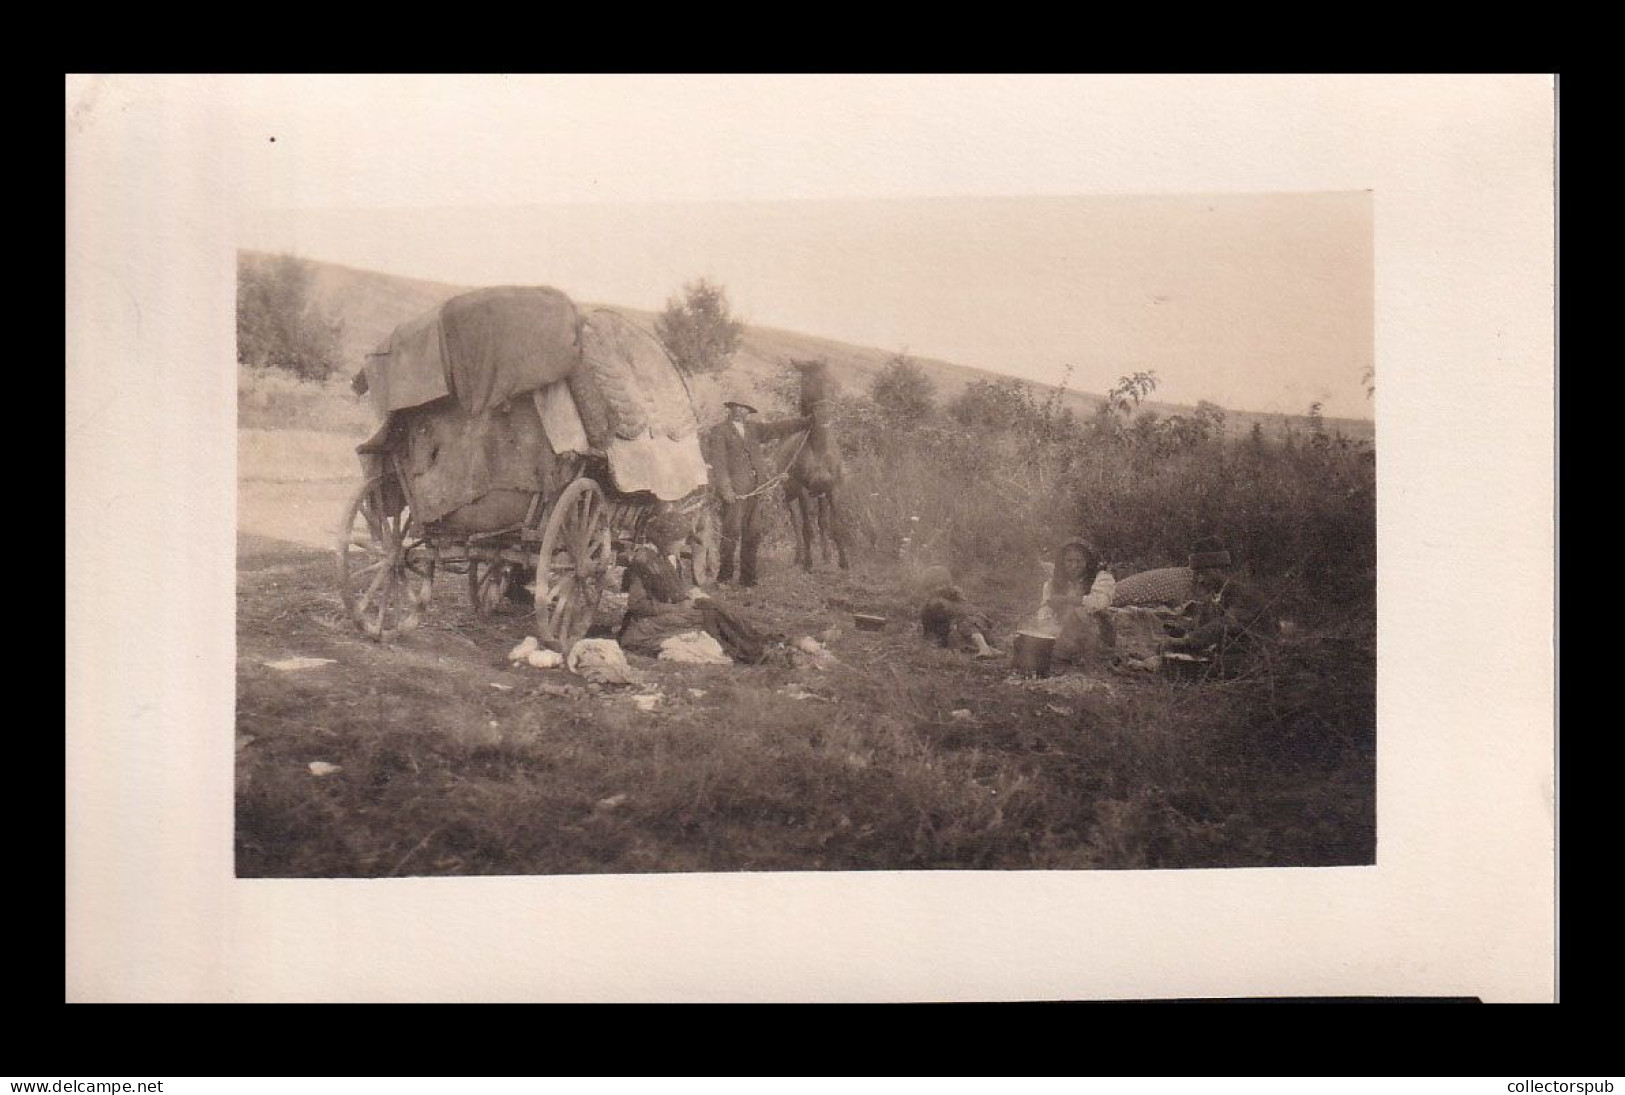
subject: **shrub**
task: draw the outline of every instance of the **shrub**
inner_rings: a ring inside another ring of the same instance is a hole
[[[239,255],[237,301],[237,359],[239,364],[282,369],[308,380],[323,380],[340,367],[342,323],[324,314],[311,299],[311,269],[299,258],[287,254],[275,256]]]
[[[869,557],[921,565],[945,564],[962,574],[1018,574],[1036,582],[1037,564],[1060,539],[1080,534],[1095,542],[1120,575],[1157,566],[1182,564],[1194,540],[1219,535],[1276,607],[1301,619],[1338,617],[1350,604],[1373,598],[1376,559],[1375,470],[1370,446],[1341,439],[1306,445],[1273,444],[1259,431],[1232,440],[1224,435],[1224,409],[1203,403],[1192,414],[1159,419],[1144,411],[1128,429],[1089,429],[1037,402],[1019,381],[977,382],[949,406],[948,419],[900,433],[870,397],[845,398],[837,405],[846,469],[845,502],[854,550]],[[1153,376],[1128,377],[1104,406],[1115,428]]]
[[[904,429],[913,429],[929,419],[934,411],[935,386],[926,373],[907,353],[906,349],[892,357],[873,378],[870,388],[870,397],[884,419],[893,426]]]
[[[947,407],[948,414],[962,426],[983,431],[1001,432],[1032,425],[1038,416],[1038,410],[1027,385],[1013,378],[1001,378],[991,381],[973,381]]]
[[[701,278],[684,286],[681,299],[672,296],[655,323],[656,335],[678,366],[688,373],[715,373],[726,369],[742,341],[745,324],[733,317],[725,288]]]

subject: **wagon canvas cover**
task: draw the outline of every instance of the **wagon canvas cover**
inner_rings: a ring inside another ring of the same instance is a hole
[[[558,464],[533,400],[517,399],[486,414],[470,415],[451,399],[409,415],[404,469],[411,479],[419,516],[426,521],[439,521],[495,491],[554,494],[565,485],[557,478]]]
[[[660,342],[640,325],[612,309],[596,308],[585,313],[581,327],[581,363],[568,382],[593,448],[607,449],[616,438],[628,441],[660,436],[676,441],[697,435],[697,420],[686,383]]]
[[[614,310],[596,308],[582,315],[565,295],[552,288],[481,289],[455,298],[395,330],[383,351],[368,358],[366,386],[375,410],[386,419],[398,412],[409,435],[408,468],[423,520],[450,518],[495,490],[552,493],[561,485],[550,482],[556,456],[572,453],[606,456],[612,488],[624,493],[648,492],[663,501],[679,500],[706,485],[708,475],[699,443],[697,418],[686,382],[653,334]],[[375,441],[392,435],[387,424]]]
[[[381,419],[393,411],[419,406],[452,394],[468,413],[478,416],[518,395],[570,377],[581,359],[577,311],[565,294],[547,287],[500,287],[479,290],[454,297],[424,316],[397,327],[386,344],[368,358],[364,370],[374,410]]]
[[[606,452],[615,488],[626,493],[647,491],[663,501],[675,501],[708,484],[708,473],[699,442],[697,418],[688,386],[666,351],[649,331],[616,311],[599,308],[585,313],[581,337],[582,361],[567,383],[587,436],[595,447]]]

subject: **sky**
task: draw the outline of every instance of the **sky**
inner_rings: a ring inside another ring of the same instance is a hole
[[[241,77],[217,77],[212,96],[228,104],[222,125],[242,183],[239,245],[458,284],[550,284],[581,300],[657,309],[688,280],[705,275],[725,285],[738,314],[753,322],[1055,382],[1071,364],[1073,388],[1100,392],[1125,373],[1154,368],[1161,381],[1155,398],[1188,404],[1206,398],[1235,409],[1302,413],[1319,401],[1330,416],[1371,417],[1364,379],[1373,358],[1373,196],[1341,174],[1294,168],[1308,151],[1349,139],[1338,119],[1369,106],[1357,78],[1326,78],[1313,93],[1282,98],[1272,78],[982,77]],[[1230,148],[1209,164],[1187,154],[1192,130]],[[1252,101],[1269,99],[1267,126]]]
[[[388,211],[303,211],[267,214],[245,238],[245,245],[459,284],[550,284],[581,300],[657,309],[686,281],[704,275],[727,287],[735,311],[747,321],[973,365],[1052,384],[1070,363],[1073,387],[1099,393],[1127,373],[1154,368],[1160,380],[1157,398],[1189,403],[1205,398],[1238,409],[1302,413],[1318,400],[1330,415],[1370,417],[1362,379],[1372,355],[1371,224],[1368,194],[1257,197],[953,199],[569,206]]]

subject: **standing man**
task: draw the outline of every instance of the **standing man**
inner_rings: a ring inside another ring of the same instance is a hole
[[[733,581],[737,554],[738,585],[752,587],[757,581],[757,554],[760,536],[759,505],[775,470],[760,449],[763,442],[808,429],[812,423],[811,417],[789,418],[767,424],[750,420],[756,409],[737,399],[723,402],[729,418],[711,429],[707,441],[707,460],[721,510],[721,561],[717,576],[718,583]]]

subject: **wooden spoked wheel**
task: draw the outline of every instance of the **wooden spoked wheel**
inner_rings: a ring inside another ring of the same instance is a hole
[[[358,628],[375,640],[388,641],[418,626],[423,611],[430,603],[437,551],[424,540],[409,508],[403,505],[393,514],[386,502],[385,479],[377,476],[364,484],[353,498],[340,528],[337,549],[340,589],[346,611]]]
[[[469,560],[468,577],[470,598],[477,616],[484,618],[504,608],[512,609],[517,593],[524,592],[528,601],[528,591],[523,590],[520,571],[517,564],[499,559],[475,557]]]
[[[601,489],[592,479],[578,478],[567,486],[552,507],[542,541],[535,586],[535,600],[539,639],[565,655],[588,632],[603,592],[612,552],[606,502]]]

